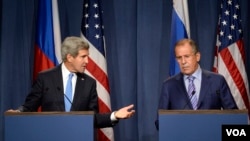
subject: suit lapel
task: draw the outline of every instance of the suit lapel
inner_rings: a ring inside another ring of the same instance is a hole
[[[57,101],[63,101],[62,103],[64,103],[64,92],[63,80],[62,76],[61,65],[60,65],[58,66],[57,66],[54,73],[52,77],[53,84],[54,84],[56,89],[56,93],[57,93],[55,98],[60,99]],[[64,104],[59,104],[61,105],[58,105],[60,111],[64,111],[65,109]]]
[[[178,75],[178,77],[177,77],[177,81],[179,81],[178,84],[181,84],[181,85],[178,85],[178,89],[180,90],[180,93],[182,93],[185,94],[186,96],[188,96],[186,89],[183,78],[184,77],[182,74]],[[187,97],[188,98],[188,97]]]
[[[183,95],[178,97],[184,98],[183,99],[184,102],[180,105],[185,105],[185,107],[180,107],[181,109],[185,109],[187,108],[192,109],[192,107],[189,96],[188,95],[188,91],[187,93],[186,87],[184,81],[184,77],[182,73],[180,73],[176,78],[177,83],[175,84],[176,86],[177,93]]]
[[[181,97],[185,97],[186,101],[189,101],[188,93],[187,93],[183,78],[184,76],[180,73],[176,78],[176,79],[178,82],[176,83],[181,85],[177,85],[177,89],[179,92],[178,93],[185,95]]]
[[[77,104],[78,102],[76,101],[80,100],[81,94],[82,93],[84,92],[84,88],[85,84],[84,86],[85,81],[84,81],[85,79],[84,74],[79,73],[75,74],[77,75],[77,79],[75,89],[74,97],[72,103],[75,107],[75,108],[78,107]],[[75,110],[77,109],[72,109]]]

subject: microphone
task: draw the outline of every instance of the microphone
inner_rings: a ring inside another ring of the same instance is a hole
[[[195,93],[197,91],[192,91],[192,92],[191,95],[192,93],[191,99],[192,97]]]
[[[220,97],[220,90],[216,90],[216,94],[219,100],[221,107],[220,105],[221,109],[223,107],[221,98]]]
[[[62,89],[58,86],[56,87],[59,92],[60,90]]]
[[[73,107],[73,103],[72,102],[69,98],[65,93],[64,94],[63,92],[64,96],[71,105],[71,107]],[[55,88],[59,91],[61,91],[61,88],[58,86]]]
[[[216,94],[219,98],[220,96],[220,90],[216,90]]]
[[[47,87],[43,89],[43,92],[48,92],[49,88]]]
[[[71,105],[72,107],[72,102],[71,101],[65,93],[64,96]]]
[[[189,99],[192,99],[193,96],[196,92],[197,91],[193,90]],[[185,109],[187,105],[188,105],[190,101],[187,101],[183,108],[181,109]]]

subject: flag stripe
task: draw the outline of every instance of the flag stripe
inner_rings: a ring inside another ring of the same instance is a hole
[[[38,16],[37,29],[36,44],[40,47],[43,52],[54,64],[58,64],[55,56],[54,43],[53,30],[52,11],[52,5],[51,0],[44,0],[46,1],[40,0],[39,7]]]
[[[106,134],[105,135],[105,130],[101,130],[103,129],[99,130],[98,131],[98,141],[105,141],[110,140]]]
[[[170,50],[170,54],[169,75],[171,76],[176,74],[180,72],[180,69],[178,64],[175,58],[174,47],[175,47],[175,43],[181,39],[185,38],[189,38],[190,36],[189,16],[188,11],[188,1],[186,0],[173,0],[172,20],[171,27],[171,35]]]
[[[61,49],[60,51],[61,45],[61,38],[60,23],[59,17],[58,2],[57,0],[52,0],[52,9],[53,19],[52,17],[53,21],[53,34],[54,40],[55,50],[55,54],[57,61],[57,63],[61,63],[62,62],[61,57]]]
[[[34,61],[35,59],[34,66],[34,71],[33,69],[34,74],[34,78],[36,78],[37,74],[39,71],[44,70],[50,67],[53,67],[54,65],[54,63],[45,55],[41,49],[41,48],[36,45],[35,46],[35,52]]]
[[[185,37],[190,37],[190,30],[189,17],[188,4],[188,0],[173,0],[174,4],[173,6],[174,8],[174,13],[175,13],[179,16],[174,16],[179,18],[177,19],[180,19],[184,25],[185,29],[184,27],[187,36]],[[181,27],[180,29],[182,29]]]
[[[89,62],[87,66],[87,70],[90,72],[93,72],[91,73],[94,78],[102,84],[100,85],[103,85],[105,89],[109,92],[109,88],[108,83],[106,80],[108,79],[106,74],[105,73],[99,66],[95,64],[93,60],[90,58],[89,57]]]
[[[58,60],[56,56],[55,57],[54,33],[60,33],[60,28],[59,23],[58,21],[55,25],[53,22],[52,7],[52,1],[50,0],[39,0],[38,11],[38,15],[36,31],[35,50],[34,63],[33,78],[35,79],[38,73],[39,72],[46,69],[50,68],[58,64]],[[57,32],[52,31],[54,30],[53,26],[58,27]],[[57,5],[53,5],[53,8],[57,8]],[[57,2],[57,0],[53,0],[53,2]],[[53,15],[56,16],[57,12]],[[57,38],[55,39],[61,39],[59,38],[55,37]],[[60,37],[58,34],[56,35]],[[57,41],[60,42],[62,41]]]

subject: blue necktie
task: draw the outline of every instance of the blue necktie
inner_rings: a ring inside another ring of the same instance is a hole
[[[68,112],[70,111],[72,103],[72,81],[73,73],[70,73],[68,79],[66,86],[65,97],[64,96],[65,106],[65,111]]]
[[[188,89],[188,94],[192,105],[194,110],[198,109],[197,108],[197,104],[198,102],[197,95],[194,93],[196,93],[195,88],[195,86],[193,82],[195,78],[194,76],[189,76],[188,78],[189,82]]]

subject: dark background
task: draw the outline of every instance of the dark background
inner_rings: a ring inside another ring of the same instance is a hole
[[[155,128],[154,123],[156,116],[161,85],[164,79],[168,77],[170,35],[172,4],[172,0],[103,0],[104,20],[107,51],[108,72],[111,92],[112,111],[132,103],[135,104],[136,115],[130,119],[121,121],[114,129],[116,141],[158,141],[158,133]],[[23,103],[25,98],[29,91],[32,83],[33,60],[34,54],[35,25],[37,10],[37,0],[1,0],[0,28],[0,45],[0,114],[0,141],[3,141],[4,135],[4,113],[7,109],[16,108]],[[213,62],[216,34],[216,29],[218,17],[219,0],[189,0],[189,9],[191,36],[199,45],[202,57],[200,64],[205,69],[211,70]],[[83,0],[58,0],[59,4],[62,39],[70,35],[80,36],[80,31],[81,17]],[[240,0],[241,7],[243,32],[246,55],[246,67],[249,79],[250,65],[250,39],[249,34],[250,28],[249,24],[250,2],[247,0]]]

